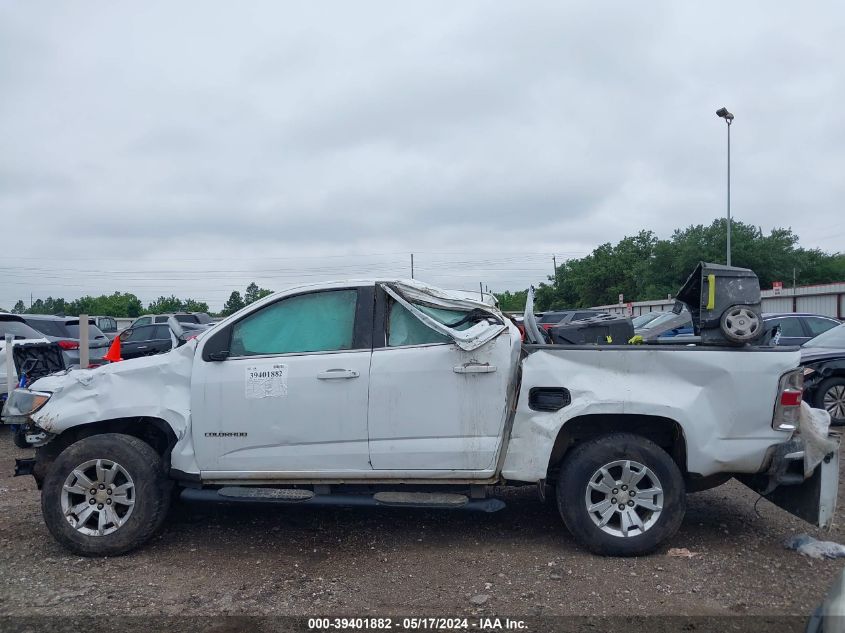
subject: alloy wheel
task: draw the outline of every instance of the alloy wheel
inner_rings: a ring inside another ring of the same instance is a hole
[[[644,533],[656,523],[662,513],[664,495],[662,486],[654,472],[641,463],[631,460],[617,460],[600,467],[591,477],[586,488],[584,500],[588,514],[596,526],[606,533],[619,537],[633,537]]]
[[[63,514],[70,525],[79,532],[89,536],[104,536],[112,533],[121,527],[131,516],[135,502],[135,484],[126,469],[116,462],[106,459],[87,460],[73,469],[64,482],[61,494],[61,503]]]

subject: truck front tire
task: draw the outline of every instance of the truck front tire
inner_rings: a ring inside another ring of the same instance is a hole
[[[68,446],[51,465],[45,478],[41,498],[42,512],[48,529],[59,543],[75,553],[84,556],[111,556],[123,554],[138,547],[150,539],[163,523],[170,504],[170,483],[164,472],[159,455],[144,441],[129,435],[110,433],[87,437]]]
[[[577,445],[565,457],[560,469],[557,491],[558,508],[565,524],[579,542],[597,554],[619,556],[641,555],[652,551],[677,531],[682,521],[686,506],[684,480],[678,467],[669,454],[647,438],[627,433],[615,433],[586,441]]]

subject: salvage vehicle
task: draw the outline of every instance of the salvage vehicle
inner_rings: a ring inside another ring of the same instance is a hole
[[[40,332],[42,336],[52,342],[57,343],[62,350],[67,366],[78,366],[80,362],[80,321],[78,317],[64,317],[49,315],[23,314],[23,319],[30,327]],[[94,365],[104,363],[103,359],[109,348],[110,340],[94,323],[94,318],[89,318],[88,330],[89,344],[89,362]]]
[[[805,386],[804,392],[806,400],[813,406],[827,410],[831,417],[832,424],[845,426],[845,324],[841,324],[813,338],[802,346],[801,360],[804,371]]]
[[[636,555],[652,551],[678,531],[686,509],[686,494],[718,485],[735,475],[791,511],[819,525],[831,524],[838,481],[838,451],[828,448],[812,463],[804,430],[799,428],[802,377],[797,349],[717,345],[668,346],[644,345],[571,346],[542,344],[530,291],[524,319],[528,344],[523,344],[517,327],[493,306],[410,280],[373,280],[325,283],[295,287],[263,298],[226,318],[195,339],[167,353],[44,377],[11,395],[3,411],[3,423],[25,424],[36,457],[16,461],[17,474],[33,474],[41,491],[42,515],[51,534],[64,546],[83,556],[120,555],[146,542],[162,524],[175,492],[184,500],[238,503],[414,507],[493,511],[506,505],[495,493],[503,485],[534,485],[541,497],[552,496],[567,528],[588,549],[604,555]],[[721,304],[710,283],[709,316]]]
[[[146,325],[155,324],[165,324],[173,317],[180,323],[188,325],[208,325],[214,322],[211,316],[203,312],[185,312],[183,313],[153,314],[142,315],[138,317],[130,324],[129,328],[134,328]]]
[[[170,317],[166,323],[162,324],[134,326],[126,329],[120,334],[121,356],[124,360],[145,356],[149,356],[169,351],[185,343],[205,330],[207,326],[178,322],[174,317]]]

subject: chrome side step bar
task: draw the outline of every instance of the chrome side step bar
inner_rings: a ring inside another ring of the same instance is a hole
[[[189,502],[307,505],[318,506],[347,506],[422,508],[438,508],[485,512],[489,513],[503,509],[507,504],[498,498],[472,499],[464,495],[448,493],[402,492],[380,492],[373,495],[363,494],[314,494],[311,490],[230,486],[219,489],[200,489],[186,488],[181,493],[181,500]]]

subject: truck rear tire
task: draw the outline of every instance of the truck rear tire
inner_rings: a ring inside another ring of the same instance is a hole
[[[565,458],[561,466],[557,488],[558,508],[565,524],[578,541],[590,550],[600,555],[629,556],[644,554],[653,550],[677,531],[685,514],[686,504],[684,481],[679,468],[669,454],[647,438],[627,433],[614,433],[583,442],[575,447]]]
[[[42,512],[49,531],[61,545],[82,556],[113,556],[123,554],[138,547],[150,539],[163,523],[169,509],[171,484],[165,475],[159,455],[144,441],[129,435],[109,433],[89,437],[69,445],[50,466],[44,481],[41,498]]]

